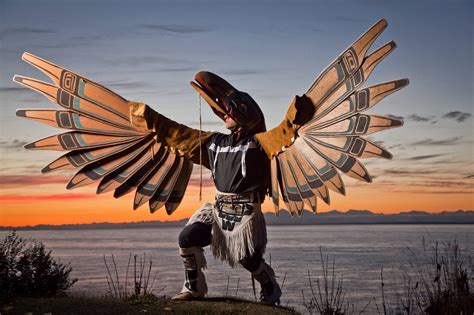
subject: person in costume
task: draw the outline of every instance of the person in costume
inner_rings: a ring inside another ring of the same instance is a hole
[[[173,135],[194,134],[187,139],[197,144],[187,146],[196,148],[201,146],[201,163],[210,168],[217,191],[214,203],[207,203],[195,212],[179,236],[180,253],[185,269],[185,280],[182,291],[172,298],[186,300],[204,297],[207,292],[206,280],[202,270],[207,266],[202,248],[211,244],[214,256],[226,261],[233,267],[240,263],[261,285],[260,299],[262,303],[274,304],[279,302],[281,290],[276,280],[274,271],[263,259],[267,238],[265,222],[261,209],[261,205],[269,189],[270,161],[254,135],[266,131],[264,116],[256,102],[246,93],[237,90],[222,78],[210,72],[201,72],[195,75],[196,87],[206,90],[206,95],[212,95],[215,102],[211,103],[214,111],[224,122],[230,134],[203,132],[172,122],[154,111],[146,105],[138,103],[131,103],[131,115],[136,125],[140,127],[140,117],[148,129],[159,130],[156,136],[166,143],[174,143]],[[188,152],[188,156],[195,156],[197,153]]]
[[[21,76],[15,76],[14,81],[40,93],[61,106],[62,110],[44,109],[19,109],[17,115],[71,131],[37,140],[24,148],[69,151],[42,169],[44,173],[60,170],[78,170],[67,185],[68,190],[100,181],[96,193],[114,192],[116,198],[135,191],[133,206],[134,210],[147,202],[152,213],[163,207],[169,215],[177,210],[183,198],[194,164],[200,164],[211,170],[216,189],[216,197],[214,203],[207,203],[194,213],[179,237],[179,247],[185,270],[185,281],[182,291],[174,297],[180,299],[202,298],[208,292],[203,271],[206,265],[202,247],[211,244],[213,255],[233,266],[243,265],[261,285],[261,302],[270,304],[279,303],[281,292],[273,270],[263,259],[267,237],[261,206],[266,194],[270,196],[277,214],[283,205],[292,215],[301,214],[305,206],[316,213],[318,199],[329,204],[329,190],[345,195],[345,189],[340,172],[359,180],[371,182],[372,178],[359,159],[373,157],[391,159],[391,153],[363,136],[403,125],[402,121],[389,117],[363,113],[389,95],[408,85],[408,79],[399,79],[361,88],[376,66],[396,48],[392,40],[369,54],[368,49],[388,25],[382,18],[335,59],[316,79],[303,95],[294,97],[281,123],[273,129],[266,131],[264,116],[257,104],[249,95],[236,89],[223,79],[209,72],[198,72],[191,84],[232,132],[227,134],[197,130],[172,121],[143,103],[129,101],[107,88],[78,74],[29,53],[24,53],[22,58],[45,73],[54,83],[49,83]]]

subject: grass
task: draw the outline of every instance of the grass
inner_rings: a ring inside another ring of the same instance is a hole
[[[139,314],[143,313],[150,314],[207,314],[211,315],[218,314],[254,314],[258,315],[267,314],[299,314],[290,308],[269,306],[244,300],[232,298],[206,298],[205,300],[189,301],[173,301],[149,296],[136,299],[118,299],[110,297],[97,298],[81,297],[37,298],[24,298],[16,299],[11,303],[7,305],[3,305],[0,309],[0,314],[24,314],[28,313],[41,314],[49,313],[56,314]]]

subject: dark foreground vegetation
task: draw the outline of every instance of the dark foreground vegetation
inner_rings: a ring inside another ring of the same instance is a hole
[[[65,295],[66,291],[78,280],[70,278],[71,267],[55,260],[51,255],[51,251],[47,251],[42,243],[37,241],[24,239],[18,236],[15,231],[7,235],[0,245],[0,300],[7,301],[11,298],[17,296],[34,297],[48,297]]]
[[[343,277],[336,273],[334,260],[330,265],[328,257],[323,256],[322,249],[320,253],[322,270],[321,277],[314,280],[308,270],[309,293],[303,290],[303,304],[308,313],[329,315],[374,313],[388,315],[397,314],[461,315],[474,314],[474,292],[472,286],[474,278],[474,267],[471,257],[465,254],[456,241],[452,243],[446,243],[441,246],[437,242],[429,247],[422,239],[423,251],[420,255],[408,249],[412,256],[409,266],[401,266],[398,272],[392,276],[402,281],[402,288],[398,290],[396,303],[387,303],[385,297],[386,288],[394,284],[385,282],[383,268],[381,272],[381,284],[380,289],[381,295],[370,300],[358,307],[348,302],[346,298],[346,293],[343,287]],[[370,305],[371,312],[366,311]]]
[[[282,307],[273,307],[231,297],[211,298],[195,301],[171,301],[170,299],[157,297],[163,288],[156,289],[157,273],[152,273],[152,262],[150,258],[130,255],[125,275],[119,274],[113,254],[110,258],[103,256],[109,290],[107,297],[67,296],[67,290],[78,280],[70,278],[71,266],[55,260],[40,242],[22,239],[14,231],[0,243],[0,314],[135,314],[139,313],[162,314],[298,314],[295,310]],[[315,278],[308,270],[308,284],[302,291],[302,304],[308,313],[329,315],[374,313],[383,314],[424,314],[441,315],[474,314],[474,294],[472,289],[474,270],[472,259],[456,242],[427,246],[423,241],[423,253],[417,253],[409,250],[412,256],[409,266],[401,266],[398,274],[393,277],[402,280],[402,285],[398,290],[396,303],[387,303],[385,297],[386,288],[394,283],[385,282],[383,268],[381,271],[380,296],[356,306],[348,302],[342,275],[337,274],[334,260],[329,264],[329,259],[320,248],[321,269]]]
[[[97,298],[83,297],[37,298],[25,298],[17,299],[12,303],[8,305],[4,305],[0,311],[1,314],[24,314],[28,313],[39,314],[51,313],[54,314],[198,314],[207,314],[211,315],[226,314],[256,314],[260,315],[267,314],[299,314],[288,308],[268,306],[252,302],[242,300],[227,298],[210,298],[200,301],[172,301],[169,299],[162,299],[152,296],[135,299],[118,299],[110,297]]]

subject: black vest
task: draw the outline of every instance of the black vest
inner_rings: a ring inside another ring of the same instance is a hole
[[[228,135],[217,133],[207,141],[206,145],[208,152],[209,160],[214,181],[217,190],[228,193],[259,193],[262,201],[269,186],[270,178],[270,162],[265,153],[253,135],[240,137],[239,139],[234,135]]]

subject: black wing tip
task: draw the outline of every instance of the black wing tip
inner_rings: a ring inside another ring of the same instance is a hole
[[[382,49],[387,46],[391,47],[390,48],[388,52],[386,53],[389,53],[393,51],[393,50],[397,48],[397,45],[395,41],[392,40],[385,45],[381,47]]]
[[[322,199],[327,205],[330,205],[330,199],[329,190],[327,194],[324,198],[324,195]]]
[[[385,150],[384,149],[380,155],[383,158],[390,160],[393,158],[393,155],[389,152]]]
[[[118,187],[114,192],[113,197],[117,199],[121,197],[123,196],[121,195],[123,195],[121,191],[118,190]]]
[[[35,57],[36,56],[28,52],[23,52],[22,57],[21,55],[22,60],[27,61],[26,58],[26,57],[31,56]]]
[[[363,177],[363,178],[366,182],[371,183],[372,181],[372,176],[370,176],[366,171],[366,173]]]
[[[395,81],[395,88],[399,89],[409,85],[409,80],[408,78],[405,78]]]
[[[139,205],[134,202],[133,205],[133,210],[136,210],[141,206]]]
[[[50,166],[48,165],[46,166],[42,169],[41,168],[41,173],[47,173],[52,171],[54,169],[50,168]],[[26,146],[25,147],[26,149]]]
[[[18,117],[22,117],[26,118],[27,117],[26,112],[27,114],[27,110],[22,109],[18,109],[17,111],[16,109],[16,116]]]
[[[24,145],[24,149],[35,149],[37,148],[36,143],[37,142],[32,142],[34,143],[31,143]]]
[[[342,186],[338,188],[338,191],[341,195],[346,196],[346,191],[344,186]]]
[[[391,125],[389,126],[394,127],[400,127],[404,125],[404,121],[403,120],[393,119],[392,117],[391,121]]]
[[[18,83],[23,84],[24,77],[19,75],[14,75],[12,79],[12,81]]]

